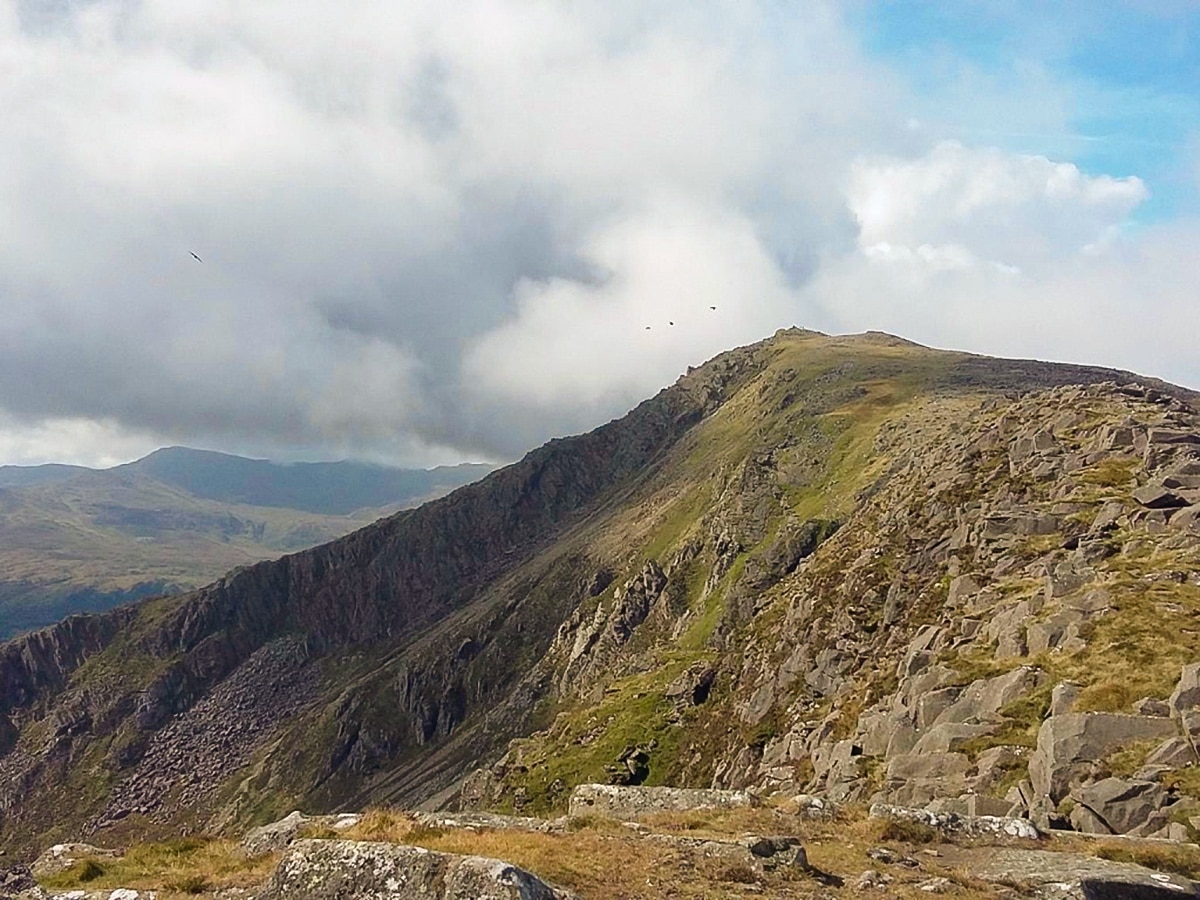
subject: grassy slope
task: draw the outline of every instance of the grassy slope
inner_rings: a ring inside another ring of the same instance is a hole
[[[721,579],[707,586],[704,575],[716,561],[706,551],[677,570],[689,609],[678,637],[647,646],[628,675],[618,675],[605,685],[598,703],[585,693],[561,699],[554,726],[518,744],[511,756],[518,763],[505,778],[509,791],[499,807],[511,810],[513,794],[527,796],[520,808],[541,812],[561,809],[572,784],[609,780],[605,770],[627,746],[655,741],[647,784],[680,783],[706,784],[712,773],[712,752],[734,729],[728,713],[735,698],[719,683],[714,702],[678,715],[664,695],[666,687],[689,663],[715,655],[713,634],[728,617],[727,600],[750,560],[761,556],[786,521],[796,519],[841,520],[853,510],[856,496],[888,463],[872,453],[879,424],[911,406],[961,358],[908,344],[800,333],[778,343],[767,371],[685,438],[634,501],[593,531],[593,548],[628,573],[650,557],[664,564],[726,526],[743,535],[743,546]],[[769,453],[780,490],[747,488],[747,462]],[[770,616],[757,618],[755,628],[769,627]]]

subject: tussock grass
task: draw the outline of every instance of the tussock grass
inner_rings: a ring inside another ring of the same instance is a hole
[[[1120,841],[1101,842],[1094,850],[1096,857],[1119,862],[1131,862],[1154,870],[1171,872],[1193,878],[1200,876],[1200,849],[1179,844],[1160,843],[1140,843]]]
[[[57,891],[114,889],[119,887],[159,891],[164,899],[191,896],[220,888],[247,887],[262,883],[269,876],[278,858],[277,853],[249,859],[234,841],[189,837],[167,842],[136,845],[130,848],[123,857],[115,859],[83,859],[66,871],[39,880],[44,888]]]

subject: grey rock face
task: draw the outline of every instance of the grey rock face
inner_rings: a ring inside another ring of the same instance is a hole
[[[442,900],[570,900],[574,895],[553,888],[522,869],[498,860],[433,852],[420,848],[386,843],[306,840],[296,842],[285,854],[259,900]]]
[[[1169,719],[1104,713],[1077,713],[1050,717],[1044,721],[1038,733],[1037,749],[1030,761],[1030,776],[1035,791],[1056,803],[1063,799],[1070,790],[1072,779],[1088,769],[1089,763],[1100,759],[1113,750],[1140,740],[1163,739],[1175,735],[1177,725]]]
[[[1078,830],[1100,833],[1125,834],[1144,823],[1161,807],[1166,796],[1166,791],[1161,785],[1146,781],[1134,781],[1117,778],[1107,778],[1095,783],[1078,788],[1071,794],[1079,803],[1073,813],[1086,808],[1098,821],[1099,827],[1090,820],[1084,828],[1072,819]]]
[[[1001,849],[989,853],[986,861],[971,873],[988,881],[1002,881],[1014,879],[1037,886],[1047,891],[1036,895],[1071,900],[1173,900],[1197,896],[1196,885],[1183,876],[1160,873],[1135,864],[1114,862],[1080,855],[1040,850]]]
[[[633,819],[643,815],[669,811],[682,811],[700,809],[731,809],[758,806],[758,800],[745,791],[713,790],[585,784],[575,788],[569,802],[569,816],[597,815],[619,819]]]
[[[1168,702],[1172,711],[1176,714],[1185,710],[1195,709],[1200,703],[1200,663],[1194,663],[1183,666],[1180,679]]]

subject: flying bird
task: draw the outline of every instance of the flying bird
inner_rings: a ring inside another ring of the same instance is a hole
[[[676,324],[672,321],[669,321],[668,325],[673,326]]]
[[[195,252],[191,251],[189,251],[190,255],[194,258],[199,262],[203,263],[203,261]]]
[[[711,310],[715,310],[718,308],[715,306],[710,306],[709,309]]]
[[[651,326],[647,325],[646,327],[645,325],[645,330],[651,330]]]

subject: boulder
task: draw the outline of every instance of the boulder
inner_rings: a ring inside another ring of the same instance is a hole
[[[1186,500],[1178,494],[1162,485],[1147,485],[1137,489],[1133,493],[1133,497],[1138,503],[1147,508],[1159,510],[1180,508],[1188,505]]]
[[[1196,753],[1189,741],[1179,737],[1172,737],[1167,740],[1148,755],[1145,762],[1145,766],[1165,766],[1169,768],[1182,768],[1186,766],[1196,764],[1197,760]]]
[[[302,828],[309,823],[310,819],[297,810],[278,821],[252,829],[241,840],[241,848],[249,856],[256,856],[282,850],[296,839]]]
[[[1191,710],[1200,705],[1200,663],[1183,665],[1180,678],[1168,701],[1171,710],[1176,715],[1185,710]]]
[[[1050,650],[1058,650],[1070,652],[1082,649],[1086,645],[1081,636],[1081,626],[1086,619],[1085,614],[1078,610],[1069,608],[1060,610],[1041,621],[1029,623],[1026,630],[1027,647],[1029,654],[1033,655]]]
[[[1193,506],[1181,510],[1175,514],[1170,518],[1169,523],[1173,528],[1184,531],[1200,534],[1200,506]]]
[[[949,687],[930,691],[917,699],[916,710],[916,725],[919,732],[930,727],[936,722],[942,721],[946,711],[954,705],[962,693],[962,689],[958,687]]]
[[[1082,692],[1083,686],[1073,681],[1063,681],[1056,685],[1052,691],[1049,712],[1050,716],[1059,716],[1073,712],[1074,704]]]
[[[900,754],[889,759],[886,772],[885,795],[890,802],[906,806],[922,806],[938,797],[956,796],[966,791],[966,774],[970,768],[970,761],[965,754],[954,752]]]
[[[1099,534],[1111,530],[1125,513],[1125,507],[1121,501],[1111,500],[1104,503],[1094,519],[1089,529],[1090,534]]]
[[[545,884],[534,875],[500,860],[435,852],[416,847],[386,843],[331,840],[300,840],[290,845],[258,900],[447,900],[569,900],[573,895]]]
[[[732,809],[758,806],[759,802],[754,796],[744,791],[714,790],[591,784],[584,784],[575,788],[569,802],[568,813],[571,817],[596,815],[623,820],[635,819],[640,816],[664,812],[704,809]]]
[[[980,793],[986,793],[1001,781],[1013,770],[1026,767],[1027,763],[1024,754],[1027,748],[1016,748],[1009,746],[999,746],[989,748],[979,753],[976,758],[976,774],[972,784],[973,790]]]
[[[981,587],[970,575],[964,574],[956,577],[950,582],[947,602],[951,607],[956,607],[962,604],[969,598],[979,593]]]
[[[1166,791],[1161,785],[1147,781],[1136,781],[1110,777],[1095,783],[1076,788],[1071,795],[1077,803],[1071,819],[1078,830],[1096,833],[1125,834],[1147,822],[1162,806],[1166,797]],[[1098,821],[1085,828],[1076,823],[1074,812],[1081,809],[1089,810]]]
[[[977,866],[972,867],[971,874],[984,880],[1006,884],[1016,881],[1036,889],[1035,896],[1080,900],[1173,900],[1196,896],[1196,886],[1184,876],[1158,872],[1136,864],[1111,861],[1087,855],[1053,851],[1007,848],[989,848]]]
[[[996,715],[1001,708],[1024,695],[1038,684],[1040,673],[1034,668],[1023,666],[1002,675],[974,681],[958,696],[953,704],[947,706],[934,720],[935,725],[986,720]]]
[[[863,755],[873,757],[884,756],[894,733],[900,726],[907,725],[911,728],[908,718],[902,713],[894,711],[875,711],[861,714],[859,718],[858,739]]]
[[[1036,750],[1030,760],[1030,776],[1035,792],[1048,797],[1053,804],[1061,801],[1069,792],[1072,779],[1086,772],[1092,763],[1121,747],[1143,740],[1164,739],[1176,735],[1176,724],[1168,719],[1107,713],[1077,713],[1047,717],[1039,730]]]
[[[717,675],[717,670],[711,663],[701,662],[692,665],[670,683],[664,694],[667,699],[679,706],[692,706],[704,704],[709,696]]]
[[[955,798],[937,798],[925,807],[928,811],[939,814],[951,813],[959,816],[973,818],[982,816],[991,817],[1006,817],[1011,806],[1009,802],[995,798],[972,793],[968,793]]]
[[[1171,712],[1171,706],[1165,701],[1155,698],[1146,697],[1134,702],[1133,706],[1134,712],[1141,716],[1169,717]]]
[[[929,826],[947,835],[973,837],[1028,839],[1040,838],[1040,833],[1033,823],[1025,819],[989,816],[961,816],[954,813],[939,813],[928,810],[884,804],[872,804],[869,813],[870,818],[912,822]]]
[[[29,868],[22,865],[10,869],[0,874],[0,898],[31,897],[37,896],[40,889]]]
[[[1151,444],[1195,444],[1200,443],[1200,436],[1194,432],[1184,430],[1164,428],[1150,428],[1147,433],[1147,441]]]
[[[918,754],[957,752],[973,739],[993,733],[998,726],[990,724],[970,724],[958,722],[944,722],[934,726],[919,738],[912,752]]]

